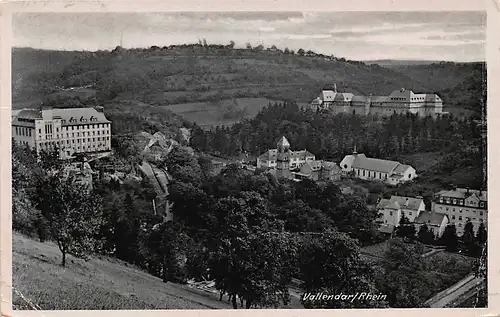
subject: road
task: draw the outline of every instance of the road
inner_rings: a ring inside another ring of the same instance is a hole
[[[431,308],[441,308],[448,307],[452,304],[456,303],[458,299],[462,298],[465,295],[473,291],[483,282],[483,278],[478,278],[473,275],[469,275],[469,276],[465,278],[449,288],[437,294],[433,297],[424,303]]]

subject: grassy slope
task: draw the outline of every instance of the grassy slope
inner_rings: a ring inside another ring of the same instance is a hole
[[[129,265],[113,259],[95,258],[87,262],[70,257],[66,269],[60,266],[61,257],[57,246],[51,243],[39,243],[18,234],[13,234],[13,287],[27,299],[45,310],[82,309],[193,309],[220,308],[231,308],[226,301],[219,302],[216,295],[190,289],[186,286],[169,283],[164,283],[160,279],[138,270]],[[14,290],[13,297],[14,307],[18,309],[34,309]]]
[[[170,283],[163,283],[161,279],[148,274],[124,262],[112,258],[102,257],[93,258],[87,262],[69,256],[66,269],[60,266],[61,256],[59,250],[54,243],[41,243],[16,233],[13,233],[13,252],[12,256],[13,268],[13,303],[15,309],[24,309],[33,310],[35,304],[44,310],[81,310],[146,309],[232,309],[225,295],[223,301],[218,301],[218,294],[210,293],[191,288],[187,286]],[[281,308],[302,308],[298,298],[292,296],[290,305]]]

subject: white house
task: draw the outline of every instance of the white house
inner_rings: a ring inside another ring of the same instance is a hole
[[[376,180],[384,182],[390,185],[395,185],[415,179],[417,176],[416,171],[412,166],[399,163],[399,162],[387,160],[370,158],[367,157],[363,154],[359,154],[354,150],[353,154],[345,156],[343,160],[341,161],[340,166],[344,174],[351,175],[356,178],[367,180]]]
[[[433,232],[435,237],[437,238],[441,237],[445,229],[449,222],[448,218],[445,214],[441,214],[431,211],[422,211],[418,217],[413,221],[416,229],[417,234],[422,225],[426,224],[429,230]]]
[[[404,214],[406,218],[408,218],[409,222],[413,222],[420,213],[425,210],[425,204],[422,198],[418,198],[399,196],[391,196],[391,199],[381,199],[377,205],[377,209],[380,215],[378,221],[384,225],[390,225],[395,227],[399,226],[402,215]]]

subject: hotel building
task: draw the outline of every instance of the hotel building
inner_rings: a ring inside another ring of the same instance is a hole
[[[44,150],[49,151],[59,149],[61,159],[68,159],[73,158],[75,154],[81,153],[102,155],[111,153],[111,122],[105,117],[102,107],[90,108],[60,108],[42,107],[42,110],[30,109],[26,109],[19,112],[12,120],[12,137],[14,142],[20,145],[24,145],[36,150],[38,153]]]

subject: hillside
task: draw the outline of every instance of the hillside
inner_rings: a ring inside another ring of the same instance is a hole
[[[131,309],[200,309],[231,308],[226,300],[219,303],[217,295],[191,289],[186,286],[169,283],[163,283],[162,280],[115,259],[103,258],[94,258],[87,262],[70,257],[68,268],[61,268],[60,263],[60,252],[55,244],[47,243],[40,243],[15,233],[13,233],[13,285],[15,289],[13,293],[13,303],[15,309],[31,309],[35,308],[20,296],[19,292],[28,300],[44,310],[84,309],[88,310]]]
[[[416,92],[438,92],[451,91],[466,80],[479,67],[475,64],[444,63],[425,65],[401,65],[390,68],[316,54],[310,51],[301,55],[275,50],[258,48],[250,49],[235,49],[229,46],[217,45],[204,46],[196,45],[153,47],[146,49],[123,49],[119,47],[112,51],[84,52],[56,52],[19,48],[13,50],[13,108],[20,108],[35,105],[55,99],[59,100],[67,98],[92,99],[104,104],[114,100],[132,100],[163,107],[181,115],[189,121],[207,125],[232,123],[255,114],[270,101],[292,100],[302,103],[307,103],[317,96],[321,88],[335,82],[339,90],[359,94],[384,95],[402,87],[411,88]],[[462,97],[459,92],[444,101],[452,105],[456,99],[466,103],[468,97]],[[71,87],[86,87],[80,89]]]

